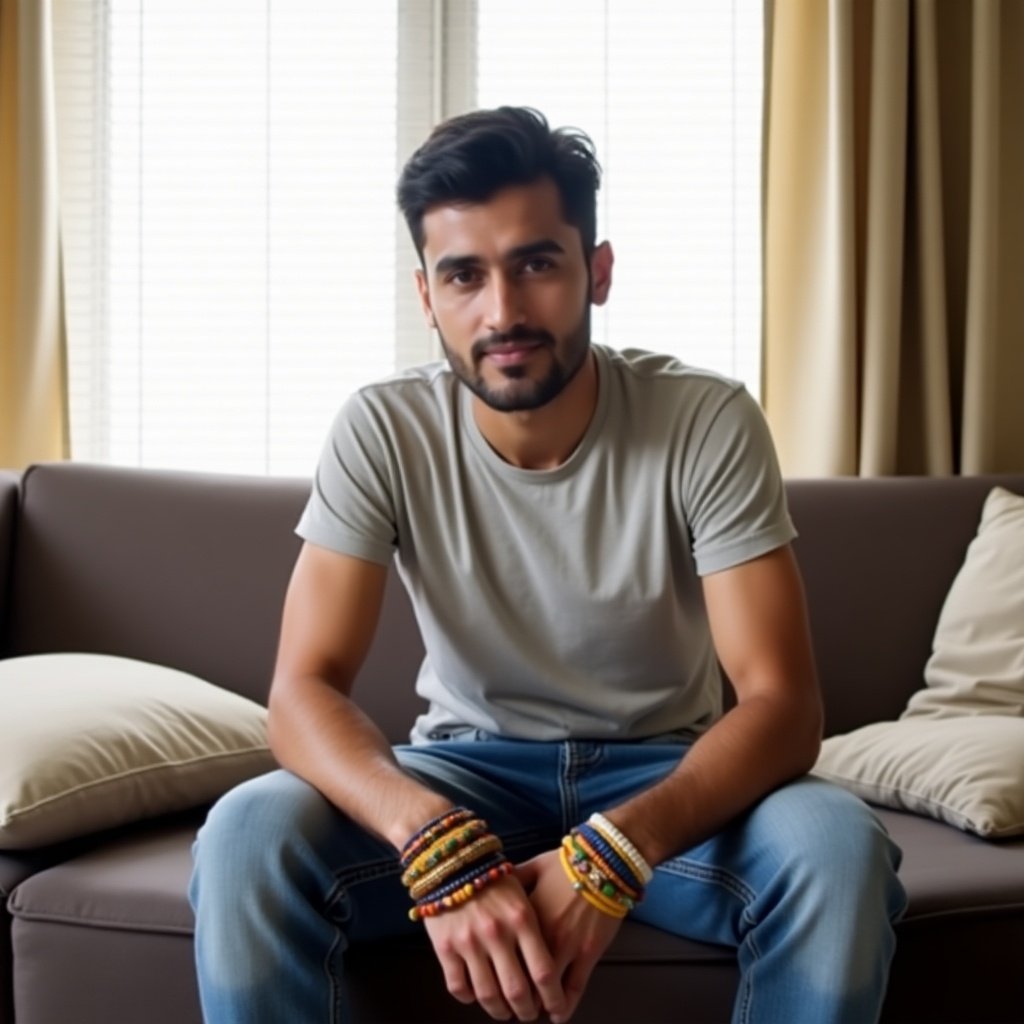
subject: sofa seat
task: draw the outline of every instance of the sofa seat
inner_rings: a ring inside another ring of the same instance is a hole
[[[87,1019],[117,999],[119,1024],[200,1024],[192,967],[192,914],[185,896],[191,865],[191,844],[202,815],[191,814],[147,829],[135,829],[23,880],[11,899],[18,1024],[49,1024],[67,1011],[67,985],[73,989]],[[1019,951],[1024,941],[1020,912],[1024,905],[1024,882],[1018,869],[1024,841],[990,843],[925,818],[883,810],[878,814],[905,854],[901,873],[911,901],[900,931],[900,950],[885,1017],[889,1021],[998,1021],[996,1006],[1024,1005],[1024,974],[1019,969]],[[731,950],[666,937],[645,926],[627,923],[595,975],[577,1019],[587,1021],[587,1005],[600,1005],[606,1020],[609,1005],[621,1003],[622,1017],[650,1024],[679,1019],[673,1008],[686,999],[689,1021],[727,1021],[738,977]],[[459,1006],[444,992],[439,969],[425,940],[391,943],[386,954],[372,946],[352,951],[350,962],[354,1007],[372,1021],[487,1021],[479,1010]],[[966,984],[980,955],[990,971],[994,947],[1005,951],[1004,992],[975,992]],[[68,968],[57,991],[45,975],[56,954]],[[174,998],[152,1003],[153,990],[167,992],[166,977],[175,977]],[[990,940],[993,928],[1005,931],[1005,941],[997,945]],[[670,975],[658,966],[671,962],[678,966]],[[922,985],[930,994],[922,1005]]]
[[[193,916],[185,895],[190,871],[191,844],[203,814],[190,813],[153,824],[108,833],[103,842],[26,880],[15,890],[7,905],[13,920],[12,943],[17,970],[14,988],[15,1018],[18,1024],[46,1024],[67,1019],[70,1004],[83,1019],[107,1019],[118,1024],[185,1024],[200,1021],[192,951]],[[62,964],[61,976],[55,979],[51,970],[54,962]]]

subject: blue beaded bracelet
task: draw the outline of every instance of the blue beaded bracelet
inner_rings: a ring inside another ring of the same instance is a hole
[[[596,829],[585,822],[571,831],[579,833],[587,842],[625,882],[633,888],[641,891],[645,888],[643,882],[637,877],[635,869],[619,855]]]

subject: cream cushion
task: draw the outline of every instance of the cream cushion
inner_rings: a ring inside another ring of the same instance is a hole
[[[50,654],[0,660],[0,850],[39,846],[156,815],[197,806],[213,800],[235,784],[275,767],[266,739],[266,710],[250,700],[180,671],[129,659],[95,654]]]
[[[978,530],[944,603],[934,637],[933,652],[924,669],[925,687],[913,695],[899,721],[876,723],[824,742],[815,773],[847,787],[873,803],[929,815],[988,838],[1024,834],[1024,498],[995,487],[986,499]]]

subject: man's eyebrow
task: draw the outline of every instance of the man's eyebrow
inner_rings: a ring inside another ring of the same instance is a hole
[[[504,257],[505,262],[516,261],[538,255],[547,254],[564,254],[565,250],[563,246],[553,239],[543,239],[515,247],[507,252]],[[481,257],[474,255],[451,255],[440,258],[435,266],[435,274],[439,276],[453,271],[469,269],[479,266],[482,262]]]

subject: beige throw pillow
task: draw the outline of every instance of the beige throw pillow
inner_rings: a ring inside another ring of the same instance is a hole
[[[85,654],[50,654],[0,660],[0,849],[30,848],[212,801],[235,784],[275,767],[266,739],[265,709],[250,700],[175,669],[113,656]]]
[[[944,604],[936,630],[932,654],[925,667],[925,687],[913,695],[899,721],[877,723],[825,741],[814,773],[843,785],[872,803],[929,815],[990,839],[1024,833],[1024,498],[995,487],[985,502],[979,528]]]
[[[913,695],[902,718],[919,716],[944,717],[967,715],[995,715],[1024,716],[1024,498],[1001,488],[994,488],[985,502],[977,535],[968,548],[965,561],[953,583],[940,614],[933,645],[933,653],[925,666],[926,687]]]

